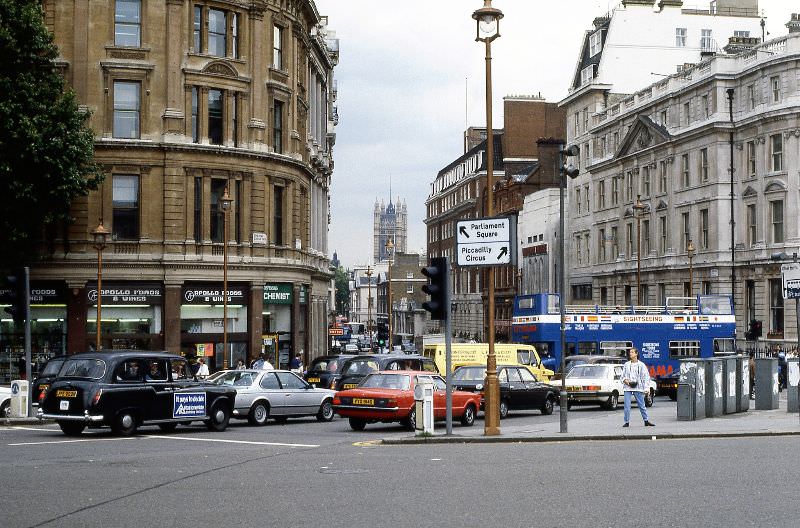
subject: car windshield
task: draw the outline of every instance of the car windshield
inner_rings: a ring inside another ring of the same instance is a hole
[[[363,358],[359,359],[350,360],[343,373],[344,376],[353,375],[365,375],[380,370],[380,368],[377,361],[367,358]]]
[[[410,380],[409,376],[396,374],[372,374],[365,378],[359,386],[359,388],[377,388],[399,390],[409,390],[410,384]]]
[[[81,378],[98,379],[102,378],[106,370],[106,365],[104,361],[99,359],[70,359],[65,361],[59,373],[59,377],[74,377]]]
[[[608,366],[600,365],[582,364],[584,365],[577,365],[568,372],[567,379],[574,378],[603,378],[607,377],[608,371]]]
[[[309,373],[313,373],[336,372],[340,362],[339,358],[319,358],[314,360],[308,370]]]
[[[486,376],[486,367],[461,367],[456,370],[453,375],[453,381],[483,381]]]
[[[56,375],[59,371],[63,365],[65,358],[61,358],[49,360],[40,374],[40,376],[47,376]]]
[[[227,385],[245,387],[249,387],[254,382],[256,374],[250,372],[236,371],[230,371],[221,373],[211,381],[215,384],[220,385]]]

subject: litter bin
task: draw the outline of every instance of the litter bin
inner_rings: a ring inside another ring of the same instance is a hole
[[[750,402],[750,382],[749,357],[742,355],[736,355],[736,381],[737,385],[736,402],[736,412],[744,412],[749,410]]]
[[[800,394],[798,392],[800,389],[798,386],[800,383],[800,358],[787,359],[787,412],[797,412],[800,410],[799,399]]]
[[[755,410],[772,410],[778,408],[779,387],[778,384],[778,358],[755,359],[756,368],[755,379]]]
[[[716,358],[708,358],[704,360],[706,372],[705,371],[706,391],[706,417],[722,416],[723,412],[723,364],[722,359]]]
[[[434,430],[434,404],[433,402],[434,388],[432,381],[423,380],[425,381],[417,381],[414,389],[415,409],[415,424],[414,424],[416,435],[429,434],[433,434]]]
[[[735,356],[727,356],[722,358],[723,368],[723,414],[731,414],[737,412],[737,360]]]
[[[28,397],[28,381],[24,380],[13,380],[11,383],[10,416],[11,417],[27,417]]]
[[[681,385],[688,385],[683,391],[691,391],[691,397],[685,397],[682,403],[679,395],[678,399],[678,415],[679,419],[688,420],[695,420],[705,418],[705,369],[702,360],[693,358],[680,360],[680,364],[679,391]],[[690,409],[684,409],[683,406],[690,406]],[[684,415],[687,418],[679,418]]]

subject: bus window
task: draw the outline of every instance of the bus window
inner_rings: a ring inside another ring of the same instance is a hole
[[[600,341],[600,354],[613,357],[625,357],[629,349],[633,347],[633,343],[629,341]]]
[[[547,313],[552,314],[560,314],[559,296],[552,294],[547,296],[548,304]]]
[[[519,299],[519,308],[522,309],[533,309],[534,307],[534,298],[532,297],[527,297]]]
[[[727,296],[701,296],[699,299],[699,313],[709,315],[729,315],[733,313],[731,305],[731,299]]]
[[[587,355],[592,355],[597,354],[597,342],[578,342],[578,354]]]
[[[700,345],[699,341],[693,341],[684,340],[680,341],[669,341],[669,349],[670,357],[675,358],[696,357],[700,357]]]
[[[715,338],[713,341],[713,351],[715,355],[728,355],[736,353],[735,346],[735,340],[728,338],[729,339],[721,338]]]

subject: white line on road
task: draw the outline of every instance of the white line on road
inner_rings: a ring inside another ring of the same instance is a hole
[[[19,430],[34,431],[45,431],[50,432],[59,429],[52,427],[35,427],[37,428],[32,427],[12,426],[11,429]]]
[[[201,438],[154,435],[148,435],[144,438],[158,439],[179,440],[188,441],[207,442],[230,443],[236,444],[257,445],[279,446],[294,447],[304,447],[313,448],[320,447],[319,445],[282,443],[249,441],[239,440],[216,439],[206,438]]]
[[[88,442],[111,441],[133,440],[137,439],[134,437],[125,437],[121,438],[91,438],[66,440],[34,442],[14,443],[9,443],[8,446],[28,446],[35,445],[58,444],[75,443]]]

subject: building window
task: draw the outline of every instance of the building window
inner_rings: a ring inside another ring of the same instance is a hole
[[[712,47],[713,43],[712,36],[712,29],[701,29],[701,36],[700,43],[701,51],[713,51]]]
[[[410,295],[414,293],[414,288],[413,284],[408,284],[406,289],[406,293]],[[394,303],[393,304],[394,306]]]
[[[237,94],[233,94],[231,98],[232,125],[232,134],[233,146],[238,148],[239,144],[238,107],[239,98]]]
[[[589,124],[589,112],[588,107],[587,107],[582,110],[583,126],[583,130],[584,132],[588,132]],[[586,148],[584,154],[586,154],[588,160],[588,148]]]
[[[586,213],[590,213],[591,212],[590,205],[590,190],[589,185],[584,186],[585,205],[585,209]]]
[[[191,122],[192,140],[194,143],[198,143],[200,138],[199,137],[199,87],[192,87],[191,92]]]
[[[683,104],[684,116],[684,123],[687,127],[690,123],[690,104],[691,103],[687,102]]]
[[[751,280],[747,280],[745,284],[745,292],[746,306],[745,310],[746,316],[746,322],[750,323],[748,322],[755,320],[756,316],[756,308],[755,285],[755,281]]]
[[[782,135],[780,134],[770,135],[771,165],[771,171],[783,171],[782,145]]]
[[[633,190],[635,186],[635,175],[630,170],[627,174],[626,197],[626,202],[631,202],[633,199]]]
[[[280,70],[283,70],[283,28],[276,25],[273,28],[273,68]]]
[[[683,229],[682,233],[681,246],[682,248],[686,248],[688,244],[689,239],[691,238],[690,231],[690,223],[689,212],[680,214],[681,216]]]
[[[194,177],[194,239],[196,243],[202,243],[202,206],[203,186],[201,177]]]
[[[642,253],[645,257],[650,254],[650,229],[649,220],[642,220],[641,225],[642,230],[640,235],[642,247]]]
[[[284,103],[281,101],[274,101],[273,110],[273,148],[275,153],[283,153],[283,111]]]
[[[704,149],[700,149],[700,182],[708,182],[708,152],[707,148],[702,148]]]
[[[701,98],[701,102],[704,115],[705,118],[708,118],[710,116],[710,112],[709,99],[708,95],[703,95]]]
[[[238,13],[234,13],[230,13],[231,29],[231,55],[235,58],[239,58],[239,17]]]
[[[114,103],[113,118],[113,138],[135,139],[140,137],[140,82],[115,81],[113,87],[114,91],[113,98]]]
[[[605,241],[606,235],[605,229],[599,229],[598,246],[598,256],[599,262],[606,262],[606,254]]]
[[[114,174],[112,183],[113,187],[112,194],[113,209],[112,234],[114,240],[139,240],[139,175],[118,175]]]
[[[747,141],[747,173],[749,177],[754,178],[756,175],[756,149],[754,141]]]
[[[116,0],[115,13],[115,46],[136,47],[140,47],[141,43],[141,0]]]
[[[662,283],[658,283],[658,304],[663,305],[661,306],[666,306],[666,285]]]
[[[585,237],[586,238],[585,249],[585,260],[587,264],[591,264],[590,255],[590,235],[588,232]]]
[[[687,39],[687,28],[676,28],[675,34],[676,36],[676,47],[685,47]]]
[[[668,109],[665,109],[660,112],[660,124],[665,127],[669,126],[668,125]]]
[[[668,230],[667,217],[662,215],[659,219],[660,226],[659,243],[659,251],[662,255],[666,253],[668,245]]]
[[[593,77],[594,73],[594,65],[590,64],[581,70],[581,86],[590,83]],[[586,130],[586,127],[583,128]]]
[[[597,31],[591,35],[589,40],[590,46],[590,57],[597,55],[601,51],[602,47],[602,38],[601,40],[602,33],[601,31]]]
[[[668,184],[667,175],[667,165],[666,161],[659,161],[659,193],[666,193]]]
[[[208,131],[209,143],[215,145],[223,145],[224,117],[224,91],[216,89],[210,89],[208,92]]]
[[[613,206],[619,204],[619,177],[612,177],[611,205]]]
[[[633,250],[634,244],[634,236],[633,223],[626,223],[627,239],[627,257],[632,258],[634,254]]]
[[[618,230],[616,226],[611,228],[611,232],[612,252],[611,256],[612,260],[616,260],[619,256],[618,235]]]
[[[211,185],[210,208],[210,224],[211,238],[212,242],[220,243],[223,242],[224,236],[223,228],[224,222],[224,211],[222,208],[221,199],[225,191],[227,184],[227,180],[219,179],[211,179]]]
[[[752,246],[756,243],[757,229],[756,204],[748,204],[746,207],[746,216],[748,241],[748,246]]]
[[[581,198],[581,190],[580,188],[576,188],[575,192],[576,198],[577,214],[581,214],[582,203]]]
[[[193,51],[196,53],[201,53],[203,49],[202,43],[203,11],[202,6],[196,5],[194,7],[193,30]]]
[[[709,209],[702,209],[700,212],[700,247],[703,249],[708,249],[709,245]]]
[[[747,85],[747,93],[749,111],[755,109],[756,105],[756,93],[754,84]]]
[[[283,235],[284,225],[283,219],[284,197],[284,188],[281,186],[275,186],[273,189],[274,198],[273,203],[273,236],[274,244],[280,246],[284,245]]]
[[[772,97],[772,102],[776,103],[780,102],[781,98],[781,85],[779,76],[775,76],[770,78],[770,82]]]
[[[576,247],[575,245],[576,259],[578,265],[582,264],[582,248],[581,246],[582,238],[580,235],[576,236]]]
[[[601,180],[598,184],[598,209],[601,210],[605,208],[605,182]]]
[[[226,13],[225,11],[214,9],[208,9],[208,35],[207,40],[208,54],[219,57],[223,57],[227,55],[227,36]]]
[[[734,37],[748,38],[750,35],[750,31],[748,30],[734,30]]]
[[[243,197],[242,190],[242,180],[235,180],[234,209],[234,239],[239,242],[242,242],[241,234],[242,214]]]
[[[688,153],[681,156],[681,162],[682,184],[683,188],[688,188],[690,185],[690,178],[689,157]]]
[[[649,166],[645,166],[641,169],[642,173],[642,196],[649,197],[651,192],[650,181],[650,170]]]
[[[784,303],[782,285],[782,280],[778,278],[779,279],[769,279],[770,314],[770,332],[775,333],[782,333],[784,329]]]
[[[580,116],[579,112],[575,112],[574,117],[574,135],[576,136],[580,135]]]
[[[783,219],[784,215],[783,210],[783,200],[770,201],[771,219],[772,227],[772,243],[776,244],[784,242],[784,238]]]

